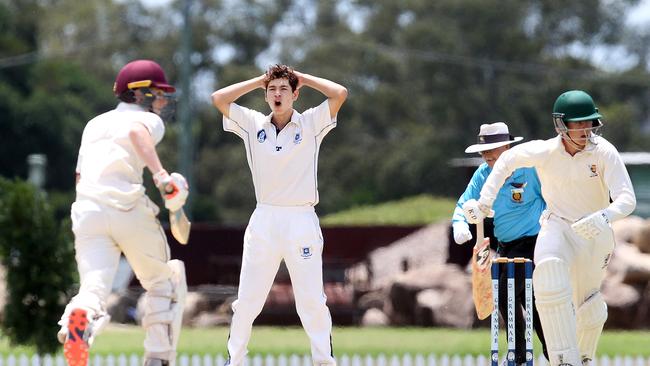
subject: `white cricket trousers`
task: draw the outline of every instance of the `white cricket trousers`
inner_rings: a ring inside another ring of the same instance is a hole
[[[606,272],[606,268],[608,264],[615,245],[613,231],[609,230],[602,233],[594,239],[587,241],[576,234],[565,220],[553,214],[546,214],[540,219],[542,226],[537,239],[534,258],[536,264],[551,258],[560,258],[568,267],[572,292],[572,298],[575,308],[579,307],[587,298],[595,292],[599,291]]]
[[[284,260],[290,274],[297,311],[305,331],[310,339],[313,365],[335,365],[331,341],[331,333],[332,323],[323,288],[322,261],[323,240],[318,219],[312,206],[281,207],[258,204],[250,219],[248,226],[245,232],[242,263],[237,299],[232,306],[234,312],[228,342],[229,362],[230,366],[241,366],[248,351],[247,347],[251,334],[253,322],[262,310],[280,264]]]
[[[156,217],[159,211],[158,207],[144,195],[132,210],[124,211],[97,202],[91,199],[78,196],[71,209],[72,227],[75,237],[75,249],[80,281],[79,292],[66,307],[62,320],[66,325],[68,315],[74,308],[83,308],[89,310],[89,316],[99,316],[106,313],[106,299],[110,293],[120,257],[123,253],[143,287],[149,294],[154,293],[159,295],[172,293],[171,270],[166,263],[169,259],[170,253],[165,234]],[[144,343],[145,357],[165,359],[173,351],[170,342],[169,325],[155,324],[147,328]],[[171,300],[165,296],[155,296],[145,306],[145,313],[155,313],[169,310]]]
[[[555,366],[564,364],[581,365],[584,358],[593,358],[603,325],[607,317],[607,311],[600,290],[615,243],[612,229],[607,230],[590,240],[585,240],[573,231],[569,221],[546,211],[540,218],[541,228],[537,239],[534,257],[535,264],[534,281],[537,308],[545,336],[551,365]]]

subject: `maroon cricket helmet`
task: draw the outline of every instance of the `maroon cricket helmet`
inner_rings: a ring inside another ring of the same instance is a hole
[[[118,96],[129,90],[145,87],[153,87],[161,89],[166,92],[175,92],[175,87],[169,84],[166,79],[165,74],[160,65],[153,61],[144,59],[130,62],[123,67],[118,74],[113,89],[114,93]]]

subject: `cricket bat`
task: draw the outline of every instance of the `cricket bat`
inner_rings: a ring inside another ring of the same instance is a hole
[[[171,232],[174,238],[181,244],[186,245],[189,239],[191,224],[186,215],[183,208],[178,209],[180,210],[174,211],[169,211],[169,217]]]
[[[490,253],[490,243],[489,238],[484,238],[484,225],[482,220],[476,226],[476,243],[473,249],[472,266],[472,294],[478,318],[482,320],[490,316],[493,310],[493,306],[491,269],[492,259]]]

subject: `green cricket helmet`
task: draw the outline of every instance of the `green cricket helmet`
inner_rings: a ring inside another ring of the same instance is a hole
[[[560,95],[556,100],[553,107],[553,121],[556,129],[565,139],[569,138],[567,133],[569,130],[567,123],[571,122],[592,121],[591,134],[589,141],[593,143],[593,138],[599,134],[600,129],[603,125],[601,120],[602,116],[599,112],[591,96],[585,92],[580,90],[571,90]]]

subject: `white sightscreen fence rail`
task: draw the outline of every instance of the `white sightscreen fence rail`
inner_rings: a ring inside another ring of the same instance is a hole
[[[490,366],[489,359],[485,355],[474,356],[422,354],[410,355],[374,355],[341,355],[337,357],[338,366]],[[244,366],[313,366],[309,355],[253,355],[246,357]],[[23,354],[0,356],[0,366],[68,366],[62,355],[50,356],[27,356]],[[119,354],[115,355],[91,355],[88,366],[143,366],[142,356],[133,354],[129,355]],[[650,357],[634,356],[601,356],[592,361],[592,366],[650,366]],[[198,355],[180,354],[177,358],[176,366],[224,366],[226,359],[223,355]],[[546,360],[541,354],[535,361],[535,366],[549,366]]]

